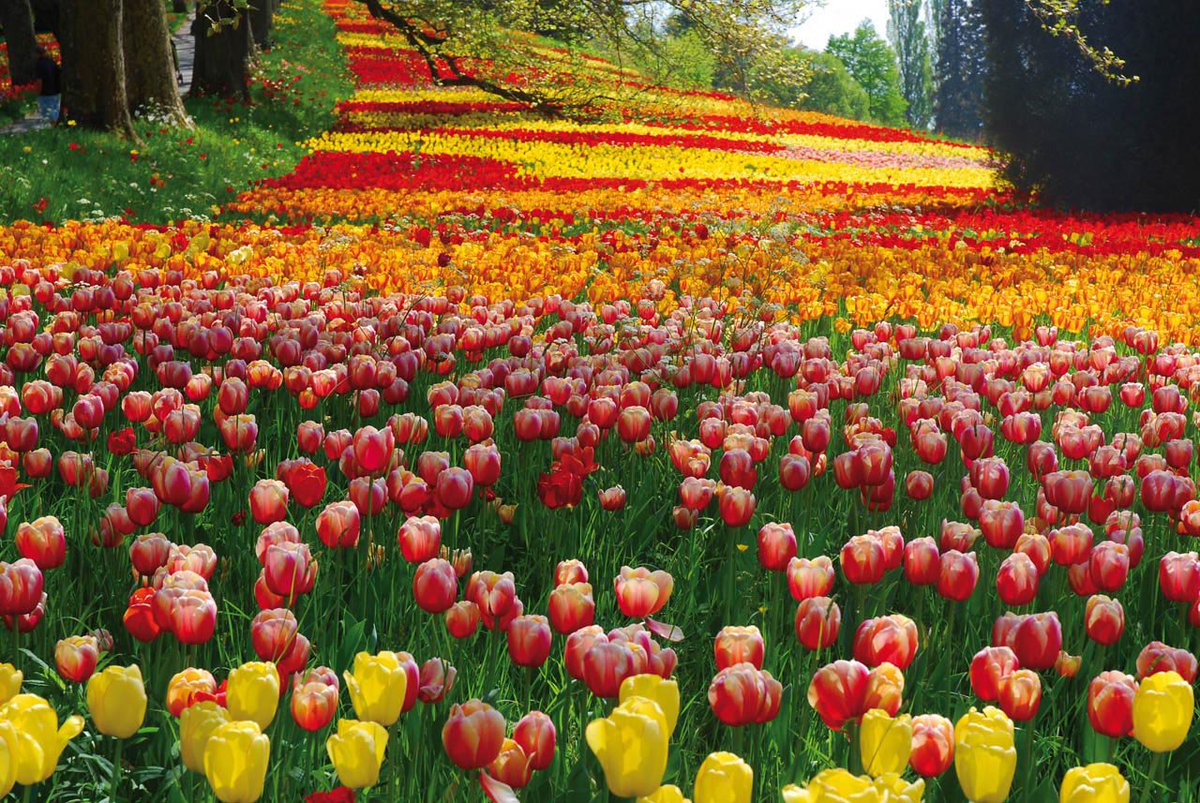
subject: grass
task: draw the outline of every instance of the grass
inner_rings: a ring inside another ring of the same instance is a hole
[[[41,222],[58,222],[69,219],[92,220],[121,215],[136,222],[163,223],[185,218],[209,218],[224,201],[256,180],[289,172],[305,152],[298,143],[333,124],[335,103],[352,91],[331,19],[322,12],[319,0],[289,0],[278,13],[274,48],[261,56],[249,103],[190,97],[185,103],[196,125],[192,131],[165,128],[149,118],[135,122],[143,144],[134,144],[108,133],[68,126],[0,138],[0,223],[29,218]]]

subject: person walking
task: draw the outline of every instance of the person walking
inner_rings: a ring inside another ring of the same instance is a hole
[[[39,85],[39,92],[38,101],[39,115],[48,125],[56,125],[59,119],[61,104],[61,68],[43,47],[39,46],[37,50],[37,60],[35,68],[35,75]]]

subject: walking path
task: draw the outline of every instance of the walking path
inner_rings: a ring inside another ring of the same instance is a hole
[[[181,78],[179,82],[179,90],[181,94],[186,93],[191,84],[195,54],[195,43],[189,20],[185,20],[172,37],[176,48]],[[48,124],[38,115],[36,106],[27,116],[8,125],[0,128],[0,135],[22,134],[48,127]]]

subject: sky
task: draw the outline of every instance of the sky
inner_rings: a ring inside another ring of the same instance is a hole
[[[886,37],[887,7],[887,0],[825,0],[823,7],[813,9],[805,21],[790,30],[791,35],[802,44],[813,49],[823,50],[830,36],[846,33],[856,28],[863,19],[871,19],[881,37]]]

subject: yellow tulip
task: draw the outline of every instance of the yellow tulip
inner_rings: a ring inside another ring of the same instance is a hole
[[[133,665],[128,667],[110,666],[89,679],[87,685],[87,703],[93,722],[102,734],[126,740],[136,733],[143,723],[147,706],[147,698],[139,666]]]
[[[2,663],[0,666],[0,706],[19,693],[23,680],[23,673],[13,665],[8,663]]]
[[[669,680],[653,674],[642,674],[626,678],[622,683],[619,690],[619,703],[631,697],[642,697],[652,700],[658,704],[667,720],[669,737],[673,733],[677,723],[680,706],[680,695],[677,681]]]
[[[669,733],[665,716],[657,703],[647,698],[631,697],[621,703],[608,717],[594,720],[588,724],[585,734],[588,745],[603,767],[607,784],[611,792],[619,797],[635,797],[651,795],[659,789],[666,769]]]
[[[359,789],[373,786],[377,783],[381,766],[383,762],[389,737],[387,730],[377,723],[346,719],[338,721],[337,733],[329,736],[326,742],[326,749],[342,784],[352,789]]]
[[[395,652],[383,651],[373,656],[365,652],[360,652],[355,656],[353,672],[343,672],[352,703],[359,720],[375,722],[386,727],[393,725],[399,718],[407,690],[407,678],[405,670]]]
[[[1130,803],[1130,786],[1116,766],[1106,763],[1095,763],[1086,766],[1076,767],[1069,770],[1064,777],[1060,794],[1060,803]]]
[[[790,784],[782,788],[781,792],[783,803],[817,803],[818,798],[813,795],[806,789],[794,784]]]
[[[280,696],[280,680],[275,664],[270,662],[248,662],[230,671],[228,676],[226,701],[232,720],[247,720],[255,722],[260,729],[266,729],[274,719]]]
[[[219,726],[231,721],[227,709],[212,701],[204,701],[192,705],[182,711],[179,720],[181,755],[184,766],[188,769],[200,773],[204,773],[204,754],[209,739]]]
[[[1141,681],[1133,703],[1133,736],[1152,752],[1167,752],[1176,750],[1187,736],[1194,713],[1194,693],[1191,685],[1173,670],[1150,675]]]
[[[753,780],[753,770],[744,760],[732,753],[726,752],[713,752],[703,761],[696,777],[694,793],[696,803],[751,803]]]
[[[1012,721],[999,709],[988,705],[981,713],[973,708],[958,721],[955,727],[955,768],[963,792],[973,803],[1001,803],[1007,799],[1016,770],[1017,756],[1014,743],[1014,727]]]
[[[921,779],[911,783],[907,782],[898,772],[889,772],[881,775],[875,779],[874,784],[881,796],[879,800],[891,803],[922,803],[925,787],[925,781]]]
[[[10,722],[0,720],[0,800],[11,792],[16,782],[17,778],[19,738],[15,728]]]
[[[872,709],[863,716],[859,737],[860,754],[863,766],[871,776],[877,777],[886,773],[902,773],[907,765],[912,745],[912,716],[905,714],[894,718],[882,709]]]
[[[17,694],[0,708],[0,721],[6,720],[13,726],[16,737],[16,782],[28,787],[46,780],[54,773],[60,755],[67,743],[82,731],[84,724],[82,717],[75,715],[68,717],[60,727],[56,712],[44,698],[31,694]]]
[[[692,803],[689,799],[685,798],[682,791],[678,786],[672,785],[664,785],[651,795],[644,796],[637,798],[637,803]]]
[[[262,796],[270,754],[270,741],[254,721],[231,721],[220,725],[214,730],[205,747],[204,754],[204,766],[207,779],[217,799],[224,803],[254,803]]]
[[[833,768],[821,771],[810,780],[805,791],[805,796],[797,799],[803,803],[881,803],[882,799],[869,777],[855,775],[843,768]]]

